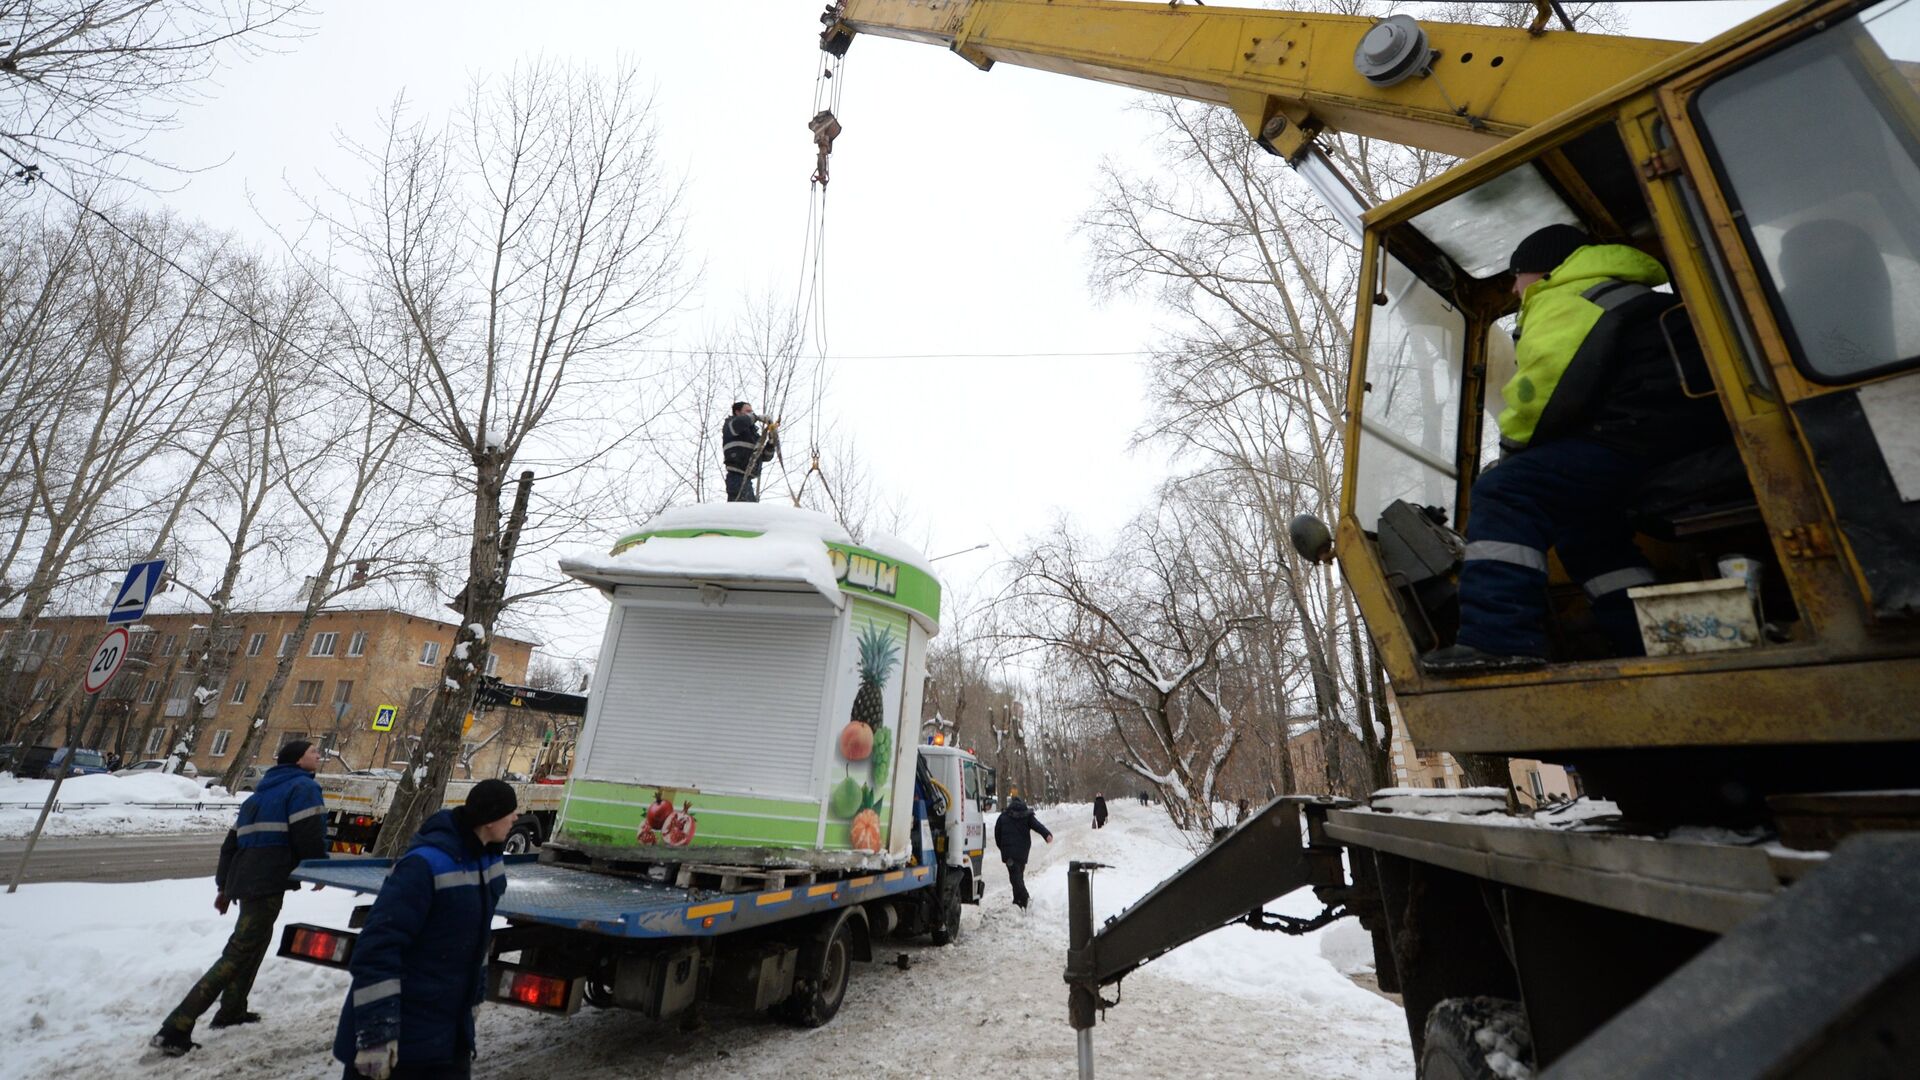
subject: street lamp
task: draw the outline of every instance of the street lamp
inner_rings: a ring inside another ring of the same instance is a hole
[[[985,549],[992,545],[988,543],[981,543],[974,546],[934,557],[928,560],[930,562],[952,557],[963,554]]]

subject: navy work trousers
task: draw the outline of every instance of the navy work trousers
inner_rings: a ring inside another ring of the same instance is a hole
[[[729,470],[726,474],[726,482],[727,502],[759,502],[753,478],[742,473]]]
[[[1568,574],[1583,586],[1592,604],[1594,618],[1619,655],[1640,655],[1642,650],[1627,588],[1653,583],[1654,574],[1633,541],[1634,530],[1625,514],[1626,499],[1648,470],[1645,462],[1586,439],[1570,438],[1544,444],[1510,456],[1482,474],[1473,486],[1467,532],[1467,553],[1460,579],[1461,618],[1457,642],[1494,654],[1546,657],[1545,624],[1548,551],[1555,550]]]

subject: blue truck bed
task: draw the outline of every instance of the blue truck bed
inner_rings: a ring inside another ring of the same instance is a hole
[[[933,882],[933,867],[912,866],[829,882],[756,892],[715,893],[580,868],[536,862],[537,856],[508,856],[508,886],[496,913],[514,922],[538,923],[623,938],[669,938],[716,935],[773,923],[919,888]],[[391,860],[374,858],[337,858],[305,862],[291,875],[296,879],[363,893],[377,893],[391,866]]]

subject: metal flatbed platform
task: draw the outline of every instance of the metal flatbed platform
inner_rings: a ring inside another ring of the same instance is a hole
[[[516,923],[536,923],[630,939],[711,936],[766,925],[920,888],[933,881],[933,867],[911,866],[832,881],[763,891],[723,893],[687,888],[568,866],[538,863],[536,855],[508,856],[508,886],[496,913]],[[291,875],[296,879],[362,893],[377,893],[391,866],[391,860],[374,858],[338,858],[304,863]]]

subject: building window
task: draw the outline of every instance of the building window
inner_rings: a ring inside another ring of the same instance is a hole
[[[489,653],[485,667],[485,674],[488,676],[494,676],[497,671],[499,660],[498,654],[494,653]]]
[[[258,657],[263,650],[267,635],[263,633],[253,633],[250,638],[246,653],[247,657]]]
[[[160,686],[159,680],[148,680],[143,688],[140,700],[142,704],[150,704],[158,698]]]
[[[336,691],[332,700],[336,706],[343,706],[350,703],[353,686],[352,680],[339,680],[336,684]]]
[[[418,663],[425,665],[432,665],[436,663],[440,652],[440,646],[438,642],[429,641],[423,642]]]
[[[240,704],[244,703],[249,684],[248,680],[242,679],[236,681],[230,702],[234,704]]]
[[[214,757],[224,756],[227,751],[231,734],[228,729],[215,732],[210,751],[210,755]]]
[[[277,653],[277,657],[285,657],[289,655],[293,648],[294,644],[295,634],[291,633],[284,633]]]
[[[320,699],[323,683],[319,680],[302,680],[297,683],[292,704],[296,706],[309,706],[316,705]]]
[[[145,753],[150,756],[158,754],[165,740],[166,732],[165,727],[156,727],[149,732]]]
[[[1538,770],[1528,770],[1528,779],[1535,801],[1539,802],[1545,799],[1544,788],[1541,775]]]
[[[282,732],[280,738],[279,744],[276,748],[276,753],[294,741],[308,741],[306,732]]]
[[[31,697],[36,699],[44,697],[52,686],[53,680],[52,676],[43,676],[35,682]]]
[[[356,631],[351,636],[346,655],[350,657],[359,657],[364,655],[368,636],[366,631]]]
[[[1432,788],[1441,789],[1448,787],[1444,777],[1433,777],[1430,782]]]
[[[335,653],[338,635],[336,631],[315,634],[310,650],[310,656],[317,657],[332,657]]]
[[[54,656],[65,656],[70,646],[71,639],[71,635],[67,634],[61,634],[56,639],[53,651]]]
[[[168,657],[173,655],[176,649],[177,643],[177,635],[173,634],[166,634],[161,642],[160,649],[160,655],[164,657]]]

